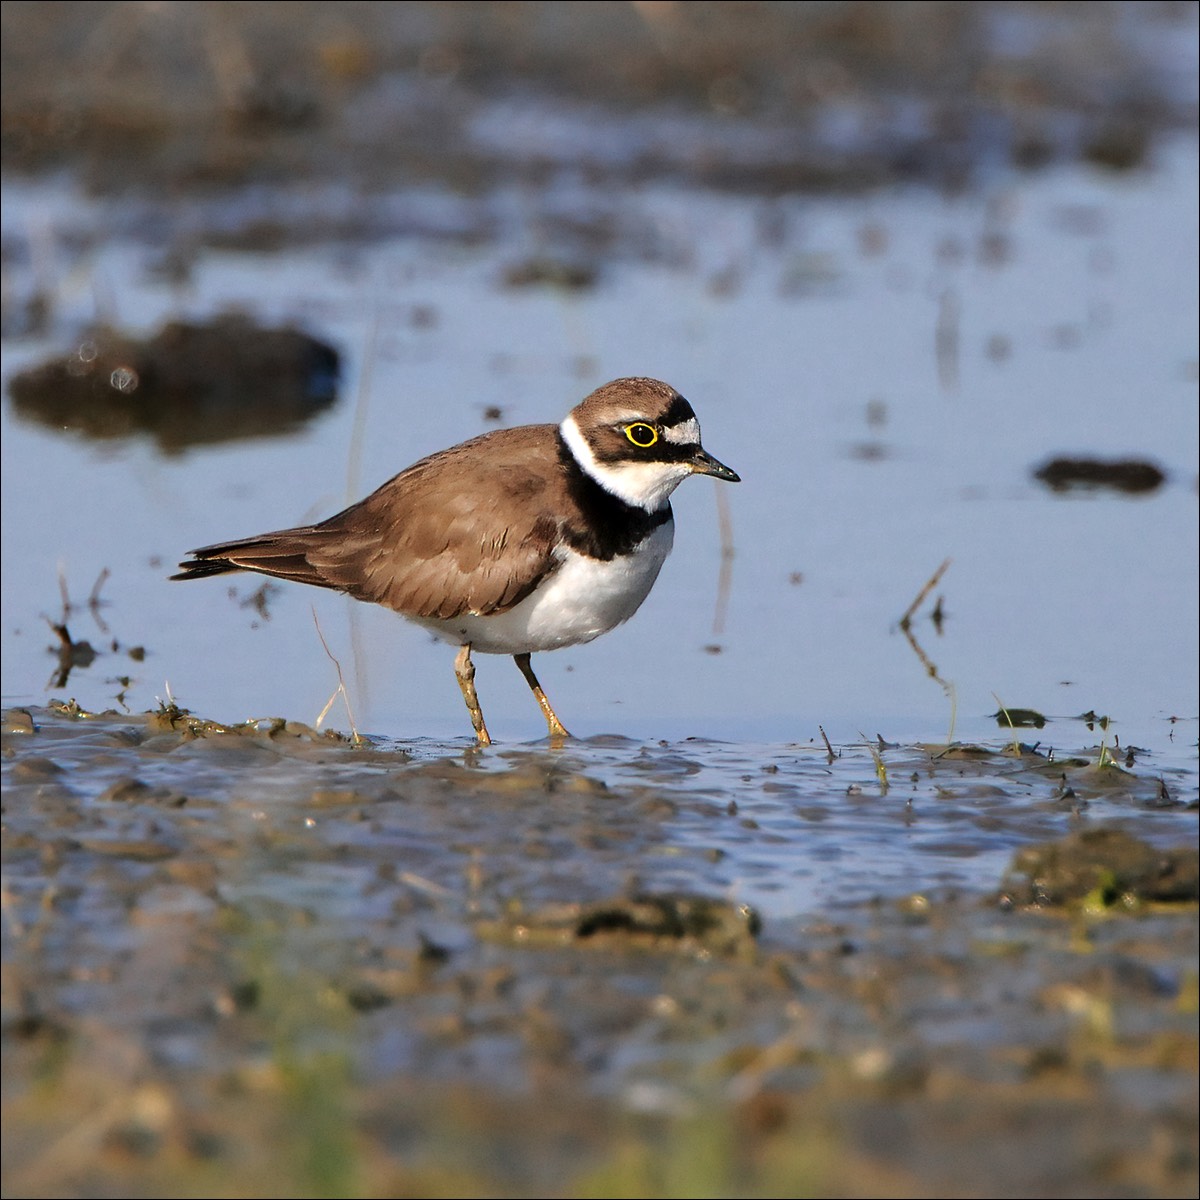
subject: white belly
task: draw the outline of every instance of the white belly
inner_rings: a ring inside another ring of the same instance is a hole
[[[563,551],[561,564],[536,591],[506,613],[488,616],[464,615],[444,621],[424,620],[418,622],[454,644],[470,643],[478,652],[508,654],[539,652],[587,642],[629,619],[646,599],[673,544],[673,521],[668,520],[643,541],[633,554],[607,562],[591,559],[570,550]]]

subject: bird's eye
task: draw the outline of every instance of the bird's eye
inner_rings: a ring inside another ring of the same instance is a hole
[[[648,448],[656,443],[659,436],[657,430],[652,426],[643,422],[636,422],[624,427],[624,432],[629,441],[636,446],[642,448]]]

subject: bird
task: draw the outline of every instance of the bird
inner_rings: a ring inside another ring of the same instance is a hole
[[[683,479],[696,474],[739,483],[740,475],[704,450],[698,421],[689,401],[667,382],[630,376],[607,383],[590,393],[560,422],[494,430],[421,459],[351,506],[321,522],[210,545],[190,551],[171,580],[190,580],[244,571],[331,589],[389,608],[459,648],[453,665],[479,747],[492,744],[475,687],[472,652],[512,655],[542,711],[552,743],[569,737],[532,669],[531,654],[591,641],[631,618],[647,597],[672,546],[674,527],[670,496]]]

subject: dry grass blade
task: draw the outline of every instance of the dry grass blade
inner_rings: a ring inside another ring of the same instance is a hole
[[[886,794],[889,789],[888,771],[878,747],[860,730],[860,734],[873,759],[876,774],[880,784],[881,794]],[[883,739],[877,735],[879,746],[883,745]]]
[[[382,320],[380,306],[376,303],[365,345],[359,375],[346,469],[346,502],[351,503],[360,492],[361,467],[368,423],[369,406],[375,369],[379,353],[379,342]],[[370,697],[369,659],[363,642],[362,615],[358,604],[349,604],[348,617],[354,674],[360,695]]]
[[[1018,733],[1010,715],[1009,710],[1000,699],[996,692],[991,692],[998,706],[998,713],[1002,715],[1009,728],[1012,738],[1011,751],[1018,756],[1022,753]]]
[[[312,610],[315,626],[322,646],[335,668],[338,680],[338,686],[314,722],[314,728],[319,730],[329,711],[340,694],[344,703],[351,729],[353,743],[360,744],[363,740],[357,729],[339,660],[332,653],[323,635],[315,607]]]

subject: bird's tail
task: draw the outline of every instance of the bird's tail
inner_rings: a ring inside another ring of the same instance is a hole
[[[327,587],[339,586],[325,577],[309,560],[308,553],[323,540],[321,531],[316,527],[309,526],[285,530],[203,547],[189,552],[191,557],[179,563],[179,572],[170,576],[171,580],[189,580],[240,571],[248,571],[292,581]]]

